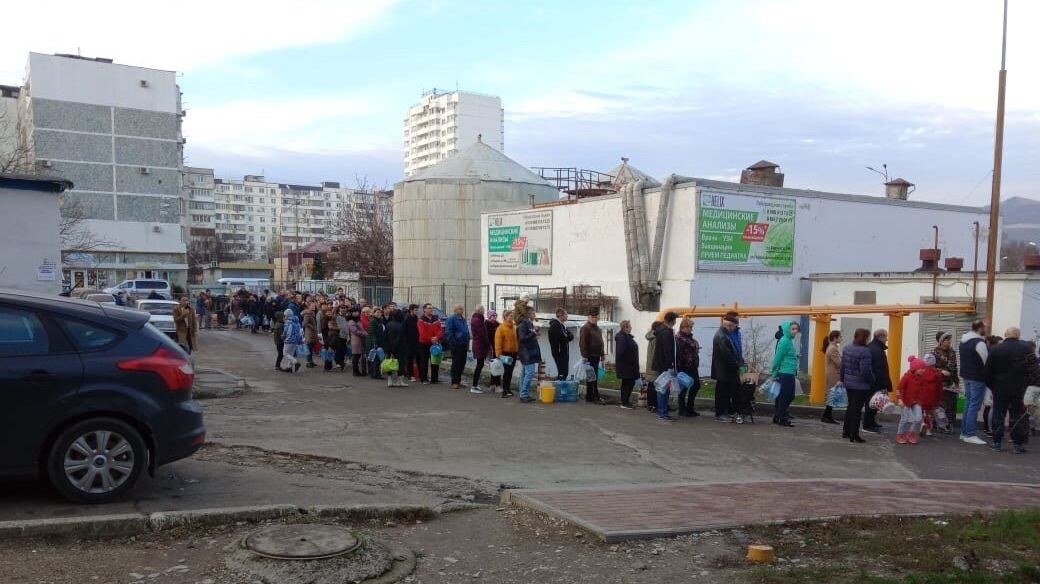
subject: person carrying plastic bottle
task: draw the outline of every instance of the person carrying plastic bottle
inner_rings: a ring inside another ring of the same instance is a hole
[[[582,357],[597,375],[600,362],[604,354],[604,341],[602,333],[598,326],[599,307],[592,307],[589,311],[586,322],[579,331],[579,349]],[[598,391],[598,378],[586,381],[586,403],[605,404]]]
[[[516,305],[514,319],[520,319],[517,328],[517,334],[519,346],[519,358],[523,366],[519,391],[519,402],[528,403],[536,401],[530,396],[530,387],[535,379],[538,365],[542,360],[538,338],[539,332],[535,324],[536,313],[534,307],[529,307],[521,299]]]
[[[775,412],[772,423],[787,427],[794,426],[788,414],[790,404],[793,400],[795,391],[795,382],[798,364],[798,354],[794,339],[800,331],[800,327],[798,323],[789,320],[781,325],[783,335],[777,344],[771,366],[771,374],[773,378],[778,380],[780,384],[780,392],[775,401]]]
[[[502,321],[495,331],[495,353],[502,362],[503,366],[501,398],[508,398],[514,395],[511,388],[513,374],[519,349],[518,338],[513,317],[513,311],[507,310],[503,313]]]
[[[440,343],[443,337],[443,327],[441,322],[434,312],[432,304],[427,303],[422,306],[423,313],[417,324],[419,336],[419,364],[420,380],[422,384],[438,384],[439,364],[434,364],[431,359],[431,346]]]
[[[457,303],[453,309],[453,314],[447,320],[445,324],[445,338],[448,342],[452,360],[451,367],[451,389],[460,389],[462,385],[462,377],[467,359],[471,336],[465,317],[465,309],[463,305]],[[481,393],[478,388],[474,393]]]

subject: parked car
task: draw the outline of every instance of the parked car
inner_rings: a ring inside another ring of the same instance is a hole
[[[115,298],[112,294],[100,293],[92,293],[94,294],[89,294],[83,297],[84,300],[105,304],[116,304]]]
[[[5,406],[0,409],[0,478],[46,477],[63,497],[82,503],[106,503],[129,493],[143,471],[153,475],[157,467],[192,455],[206,440],[201,407],[190,395],[195,376],[192,363],[185,352],[149,322],[149,313],[108,304],[56,297],[40,297],[13,290],[0,290],[0,392]]]
[[[165,280],[153,279],[135,279],[131,280],[126,280],[116,286],[104,289],[105,293],[116,294],[124,290],[131,298],[145,298],[154,291],[167,300],[172,300],[172,290],[169,282]]]
[[[149,313],[149,322],[159,330],[175,341],[177,340],[176,327],[173,317],[173,309],[178,306],[179,302],[168,300],[138,300],[134,307],[142,311]]]

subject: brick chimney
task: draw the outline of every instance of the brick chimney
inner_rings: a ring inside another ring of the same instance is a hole
[[[933,248],[924,248],[919,250],[919,259],[923,262],[921,266],[914,270],[914,272],[925,272],[929,273],[936,272],[943,272],[944,270],[939,267],[939,261],[941,258],[941,250]]]
[[[764,186],[783,187],[784,183],[784,174],[779,172],[778,173],[779,165],[765,160],[760,160],[742,171],[740,182],[742,184],[760,185]]]
[[[948,272],[960,272],[963,267],[964,259],[957,257],[949,257],[943,262]]]
[[[1023,262],[1025,271],[1033,272],[1040,271],[1040,255],[1026,255]]]
[[[886,191],[886,197],[891,199],[904,200],[908,200],[908,195],[915,190],[915,185],[902,178],[897,178],[885,183]]]

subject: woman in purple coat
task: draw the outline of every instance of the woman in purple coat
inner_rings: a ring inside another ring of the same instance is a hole
[[[475,393],[481,393],[485,390],[479,386],[481,373],[486,359],[489,353],[489,339],[487,331],[484,313],[485,311],[483,306],[477,306],[470,320],[470,330],[472,341],[471,349],[476,363],[474,370],[473,381],[471,387],[471,391]]]

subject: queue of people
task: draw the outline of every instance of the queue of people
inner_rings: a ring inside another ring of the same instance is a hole
[[[431,304],[369,306],[364,300],[335,295],[282,292],[275,294],[236,293],[230,311],[259,317],[245,322],[250,331],[271,332],[276,349],[275,369],[291,373],[321,366],[326,371],[351,369],[354,375],[388,380],[388,387],[406,387],[408,383],[439,384],[441,360],[450,355],[450,385],[462,390],[465,364],[472,363],[471,394],[499,393],[503,399],[513,397],[517,363],[521,369],[515,391],[521,402],[533,402],[532,387],[542,358],[535,312],[523,299],[501,315],[478,305],[467,317],[464,305],[455,305],[452,314],[442,321]],[[1015,452],[1024,452],[1030,429],[1023,396],[1028,386],[1040,386],[1040,369],[1034,344],[1020,340],[1020,331],[1012,326],[1003,338],[988,336],[985,323],[977,321],[954,349],[952,334],[941,331],[935,335],[935,347],[921,358],[912,355],[897,387],[892,386],[887,356],[888,331],[857,329],[846,346],[840,331],[831,331],[821,349],[827,388],[841,387],[847,399],[843,420],[837,420],[832,404],[823,409],[821,423],[842,425],[842,438],[854,443],[866,442],[861,433],[881,433],[875,396],[896,392],[902,412],[894,440],[899,444],[918,444],[921,436],[954,432],[957,404],[963,394],[965,407],[959,426],[959,440],[1002,450],[1006,432]],[[631,410],[644,395],[647,409],[664,422],[675,421],[669,410],[674,393],[678,418],[699,416],[695,401],[701,387],[699,342],[693,336],[693,321],[670,311],[645,334],[648,348],[643,375],[640,370],[640,350],[629,321],[622,321],[614,337],[615,371],[620,383],[620,408]],[[714,421],[742,424],[754,413],[754,396],[746,390],[748,373],[738,313],[728,312],[712,340],[710,375],[715,382]],[[569,316],[561,307],[548,324],[548,342],[559,380],[567,377],[571,344],[576,338],[583,365],[596,371],[607,351],[597,309],[592,309],[576,335],[567,327]],[[774,425],[795,427],[789,408],[794,400],[799,362],[799,322],[781,324],[768,373],[779,388],[774,400]],[[185,295],[174,313],[179,341],[189,351],[195,348],[194,334],[213,312],[213,298],[207,290],[197,296],[194,310]],[[595,376],[586,379],[586,402],[605,405]],[[495,359],[488,385],[481,384],[484,368]],[[977,435],[980,412],[989,444]]]

